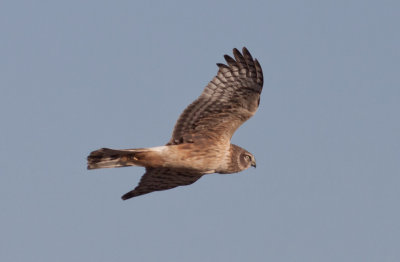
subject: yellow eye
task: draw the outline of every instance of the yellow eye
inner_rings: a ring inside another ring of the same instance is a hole
[[[247,155],[245,155],[245,159],[249,161],[251,161],[251,156]]]

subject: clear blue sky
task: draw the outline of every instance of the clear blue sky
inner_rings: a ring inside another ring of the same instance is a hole
[[[0,261],[14,261],[250,261],[400,261],[400,66],[399,1],[155,1],[46,1],[1,1],[0,6],[0,135]],[[223,55],[245,45],[263,66],[265,81],[259,112],[233,136],[233,142],[253,153],[257,159],[257,168],[231,175],[209,175],[190,186],[150,194],[124,202],[119,197],[134,187],[143,173],[143,167],[86,171],[86,155],[99,147],[123,148],[165,145],[181,111],[198,96],[217,71],[216,62],[223,62]]]

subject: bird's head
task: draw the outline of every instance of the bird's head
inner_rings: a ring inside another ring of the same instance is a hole
[[[250,166],[255,167],[256,167],[256,161],[254,155],[246,151],[240,154],[240,165],[246,169],[250,167]]]

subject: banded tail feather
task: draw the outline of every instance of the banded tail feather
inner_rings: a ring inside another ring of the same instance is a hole
[[[146,153],[147,155],[146,149],[137,149],[117,150],[106,148],[101,148],[101,149],[91,152],[87,159],[87,169],[112,168],[118,167],[135,166],[144,166],[142,162],[146,157]]]

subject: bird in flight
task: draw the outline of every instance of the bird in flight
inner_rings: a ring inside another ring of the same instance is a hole
[[[259,105],[263,84],[263,76],[262,69],[258,61],[252,57],[247,48],[243,47],[242,53],[235,48],[233,52],[234,58],[228,55],[224,56],[227,64],[217,64],[219,69],[217,74],[207,85],[200,96],[183,111],[176,123],[170,140],[165,146],[119,150],[104,148],[91,152],[87,159],[87,168],[92,169],[137,166],[145,167],[146,171],[139,183],[133,190],[123,195],[123,200],[156,191],[165,190],[194,183],[204,175],[213,173],[228,174],[240,172],[252,166],[256,167],[255,157],[244,149],[230,142],[232,135],[243,123],[255,114]]]

